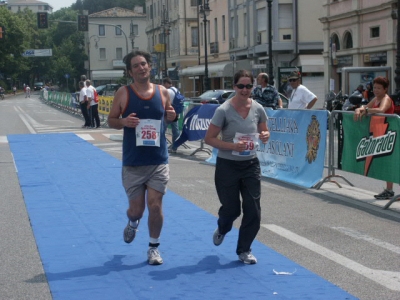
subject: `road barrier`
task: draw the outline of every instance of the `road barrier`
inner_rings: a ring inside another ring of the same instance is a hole
[[[328,174],[316,187],[318,190],[325,182],[332,182],[341,187],[340,184],[332,179],[341,178],[353,186],[344,176],[338,175],[334,171],[338,169],[376,179],[400,184],[400,173],[399,169],[400,161],[400,147],[398,139],[398,134],[400,131],[400,117],[395,114],[377,114],[369,115],[358,121],[354,121],[354,112],[338,111],[332,111],[329,120],[329,134],[328,155],[329,159],[328,168]],[[395,195],[383,209],[387,209],[394,201],[400,200],[400,195]]]

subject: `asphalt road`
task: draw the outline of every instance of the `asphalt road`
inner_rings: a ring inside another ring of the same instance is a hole
[[[397,202],[388,210],[382,210],[385,201],[373,202],[373,194],[380,192],[385,183],[345,172],[336,172],[348,178],[355,186],[355,189],[344,184],[342,189],[333,184],[324,184],[320,190],[302,188],[266,178],[262,179],[262,227],[257,238],[261,242],[352,294],[361,299],[399,299],[400,289],[400,208]],[[119,139],[121,132],[107,128],[96,130],[80,129],[83,122],[81,118],[58,110],[40,101],[37,93],[33,93],[30,99],[25,99],[23,95],[11,96],[0,102],[0,205],[1,209],[0,220],[0,299],[52,299],[48,286],[27,215],[11,153],[5,135],[10,134],[30,134],[68,132],[73,132],[117,158],[121,160],[121,143]],[[202,150],[190,156],[201,145],[196,142],[188,143],[189,149],[179,148],[177,154],[170,157],[171,178],[169,186],[171,190],[216,216],[219,205],[213,182],[214,167],[204,163],[209,154]],[[400,194],[400,187],[395,185],[396,193]]]

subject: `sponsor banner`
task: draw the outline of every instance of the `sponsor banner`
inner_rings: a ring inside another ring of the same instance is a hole
[[[327,112],[322,110],[266,110],[268,117],[268,125],[271,135],[267,144],[260,143],[261,146],[257,153],[258,157],[260,161],[262,176],[272,178],[308,188],[312,187],[323,178],[324,161],[326,148],[327,128],[326,130],[327,118]]]
[[[369,177],[396,183],[400,183],[400,148],[398,139],[398,135],[400,127],[400,119],[397,115],[389,116],[371,116],[364,118],[360,121],[353,121],[353,114],[343,114],[343,127],[342,134],[339,135],[343,142],[343,146],[341,160],[341,169],[347,171],[363,175]]]
[[[206,105],[196,106],[189,111],[185,116],[183,122],[183,127],[180,135],[178,139],[174,143],[174,147],[178,147],[187,141],[195,141],[199,140],[204,139],[206,133],[210,123],[215,111],[220,104],[204,104]]]

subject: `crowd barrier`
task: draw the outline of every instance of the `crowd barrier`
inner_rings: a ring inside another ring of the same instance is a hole
[[[340,187],[340,184],[333,179],[337,178],[341,178],[353,186],[344,176],[338,175],[334,171],[338,169],[376,179],[400,184],[400,146],[397,140],[400,127],[400,117],[396,114],[375,114],[364,117],[361,121],[354,121],[354,112],[336,111],[332,111],[329,120],[329,142],[328,149],[329,155],[328,174],[316,187],[318,190],[325,182],[333,182]],[[385,210],[395,201],[400,200],[400,195],[395,195],[384,207]]]

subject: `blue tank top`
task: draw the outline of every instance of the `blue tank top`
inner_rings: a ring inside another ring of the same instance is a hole
[[[126,108],[122,115],[123,119],[132,113],[136,113],[136,117],[140,119],[148,119],[161,120],[160,133],[160,147],[146,146],[136,146],[136,128],[130,128],[124,127],[123,144],[123,166],[141,166],[167,164],[168,162],[168,152],[165,134],[166,125],[164,120],[165,110],[159,85],[154,85],[154,91],[152,96],[146,100],[142,98],[134,92],[131,86],[127,86],[129,96]]]

